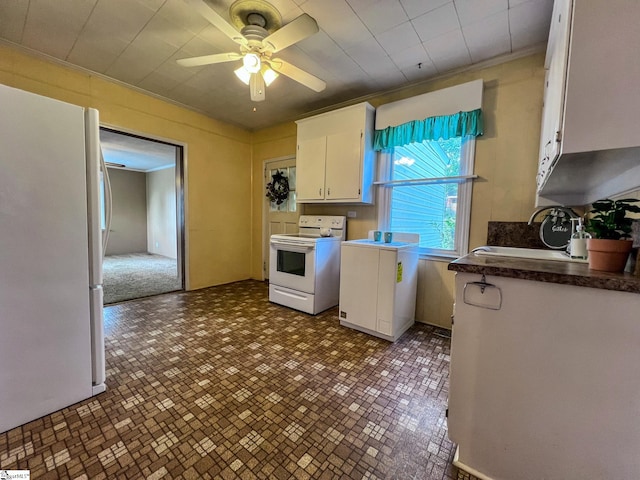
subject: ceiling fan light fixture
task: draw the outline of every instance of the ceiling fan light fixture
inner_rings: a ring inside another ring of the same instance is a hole
[[[282,27],[282,19],[277,9],[266,0],[235,0],[229,8],[229,12],[233,25],[224,18],[209,4],[212,0],[184,0],[189,4],[215,27],[240,46],[240,53],[230,52],[199,56],[176,60],[180,65],[191,67],[228,62],[242,59],[243,66],[233,71],[237,77],[250,88],[251,100],[257,102],[265,100],[265,89],[281,74],[317,92],[323,91],[326,87],[325,82],[309,73],[281,59],[271,57],[272,55],[318,32],[319,28],[315,20],[305,12]]]
[[[241,81],[247,85],[249,85],[251,76],[251,72],[250,72],[243,66],[233,71],[236,75]]]
[[[279,76],[279,74],[270,68],[265,65],[262,66],[261,73],[262,75],[266,86],[270,86],[273,81]]]
[[[260,71],[261,65],[260,59],[258,55],[254,53],[247,53],[243,58],[243,64],[245,69],[250,73],[256,73]]]

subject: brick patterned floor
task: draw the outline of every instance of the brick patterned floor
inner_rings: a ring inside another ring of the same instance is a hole
[[[171,294],[105,307],[107,372],[107,392],[0,435],[0,469],[31,469],[31,479],[261,479],[445,479],[472,478],[450,465],[455,448],[447,438],[445,414],[448,383],[449,341],[440,329],[417,324],[394,344],[339,326],[336,308],[314,317],[268,302],[268,286],[265,282],[247,281],[190,292]]]

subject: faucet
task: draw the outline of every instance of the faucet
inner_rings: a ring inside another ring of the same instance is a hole
[[[563,216],[568,214],[569,218],[578,218],[579,216],[574,210],[569,207],[565,207],[560,205],[553,206],[549,206],[540,208],[535,211],[531,216],[528,222],[528,225],[532,225],[536,217],[541,213],[545,211],[549,210],[551,215],[563,217]],[[560,215],[561,212],[565,215]]]

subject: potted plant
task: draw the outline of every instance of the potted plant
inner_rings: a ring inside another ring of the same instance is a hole
[[[624,199],[620,200],[602,199],[593,203],[586,229],[593,237],[587,240],[589,268],[595,270],[611,272],[619,272],[623,271],[633,244],[631,236],[633,218],[629,217],[628,213],[640,213],[640,207],[634,204],[639,201],[635,199]]]

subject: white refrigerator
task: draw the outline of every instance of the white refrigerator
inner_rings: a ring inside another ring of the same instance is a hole
[[[100,157],[98,112],[5,86],[0,84],[0,433],[105,391],[105,375],[102,285],[102,247],[99,191]]]

